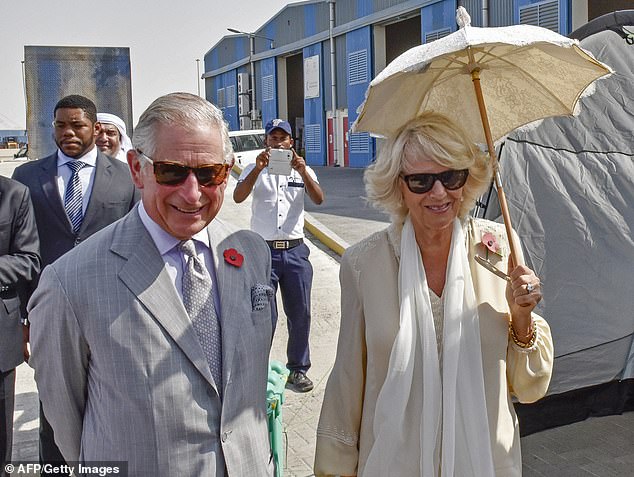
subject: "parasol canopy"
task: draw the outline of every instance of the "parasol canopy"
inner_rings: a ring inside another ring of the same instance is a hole
[[[594,81],[611,73],[610,68],[579,47],[579,42],[543,28],[529,25],[489,28],[470,27],[470,18],[464,7],[458,7],[456,19],[460,29],[443,38],[410,49],[391,62],[369,85],[364,103],[359,108],[359,115],[352,127],[355,132],[366,131],[379,136],[392,136],[404,125],[425,111],[432,110],[445,115],[464,128],[474,142],[487,145],[495,173],[494,178],[513,260],[516,265],[521,265],[511,230],[511,221],[504,192],[497,169],[494,142],[518,127],[546,117],[573,114],[579,98]]]
[[[490,123],[491,136],[494,142],[518,127],[545,117],[573,114],[576,103],[583,92],[593,81],[611,72],[610,68],[579,47],[579,42],[544,28],[528,25],[488,28],[472,27],[466,10],[459,6],[457,18],[460,27],[456,32],[435,41],[412,48],[395,59],[371,82],[357,119],[352,127],[355,132],[364,131],[380,136],[388,136],[396,132],[407,122],[427,110],[440,112],[464,127],[476,143],[486,144],[476,91],[472,83],[472,73],[479,73],[482,95]]]

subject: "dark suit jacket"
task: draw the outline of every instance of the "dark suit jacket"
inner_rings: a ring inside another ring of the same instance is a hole
[[[39,273],[40,265],[38,251],[39,245],[34,213],[28,189],[18,182],[0,176],[0,371],[5,372],[18,366],[23,360],[22,344],[23,340],[20,318],[20,298]],[[23,307],[27,304],[22,300]]]
[[[99,152],[97,156],[96,168],[92,191],[80,230],[76,236],[73,232],[60,195],[56,181],[57,171],[57,152],[42,159],[24,164],[15,169],[13,178],[25,184],[30,190],[39,234],[42,239],[40,249],[43,268],[99,230],[121,218],[130,210],[139,198],[139,194],[133,184],[128,165]]]

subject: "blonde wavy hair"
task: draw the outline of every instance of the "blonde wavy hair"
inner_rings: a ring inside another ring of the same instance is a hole
[[[462,128],[443,115],[432,111],[423,113],[403,126],[396,134],[388,138],[381,147],[375,162],[366,169],[364,176],[367,198],[374,206],[389,213],[393,223],[403,223],[408,211],[404,203],[399,185],[400,175],[406,162],[406,151],[411,165],[420,157],[430,158],[440,165],[456,170],[469,169],[469,176],[463,190],[463,201],[458,213],[459,218],[464,218],[475,205],[476,200],[487,190],[492,178],[492,168],[487,157],[476,144],[472,142]]]

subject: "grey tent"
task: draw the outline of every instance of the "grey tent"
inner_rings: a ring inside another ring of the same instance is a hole
[[[516,406],[524,435],[543,429],[581,420],[589,416],[619,413],[634,409],[634,47],[634,10],[613,13],[596,19],[570,35],[581,40],[581,46],[614,69],[614,74],[596,84],[595,94],[581,99],[581,111],[577,117],[560,117],[543,120],[539,126],[515,132],[507,138],[500,153],[501,173],[514,226],[522,240],[527,262],[543,280],[544,299],[538,311],[550,322],[555,346],[555,366],[548,396],[536,404]],[[495,206],[487,208],[486,217],[495,219],[498,214]]]

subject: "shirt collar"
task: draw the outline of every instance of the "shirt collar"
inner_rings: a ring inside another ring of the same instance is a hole
[[[141,220],[155,244],[159,252],[162,256],[168,253],[182,241],[167,232],[157,223],[151,218],[145,209],[142,201],[139,201],[139,209],[138,209]],[[193,236],[192,239],[202,243],[208,248],[210,248],[209,236],[206,228],[205,228]]]
[[[79,160],[87,165],[94,167],[96,166],[97,156],[97,152],[98,150],[96,146],[92,146],[94,147],[89,151],[79,158],[72,158],[66,155],[59,148],[57,156],[58,158],[57,163],[59,167],[64,165],[68,162],[76,160]]]

